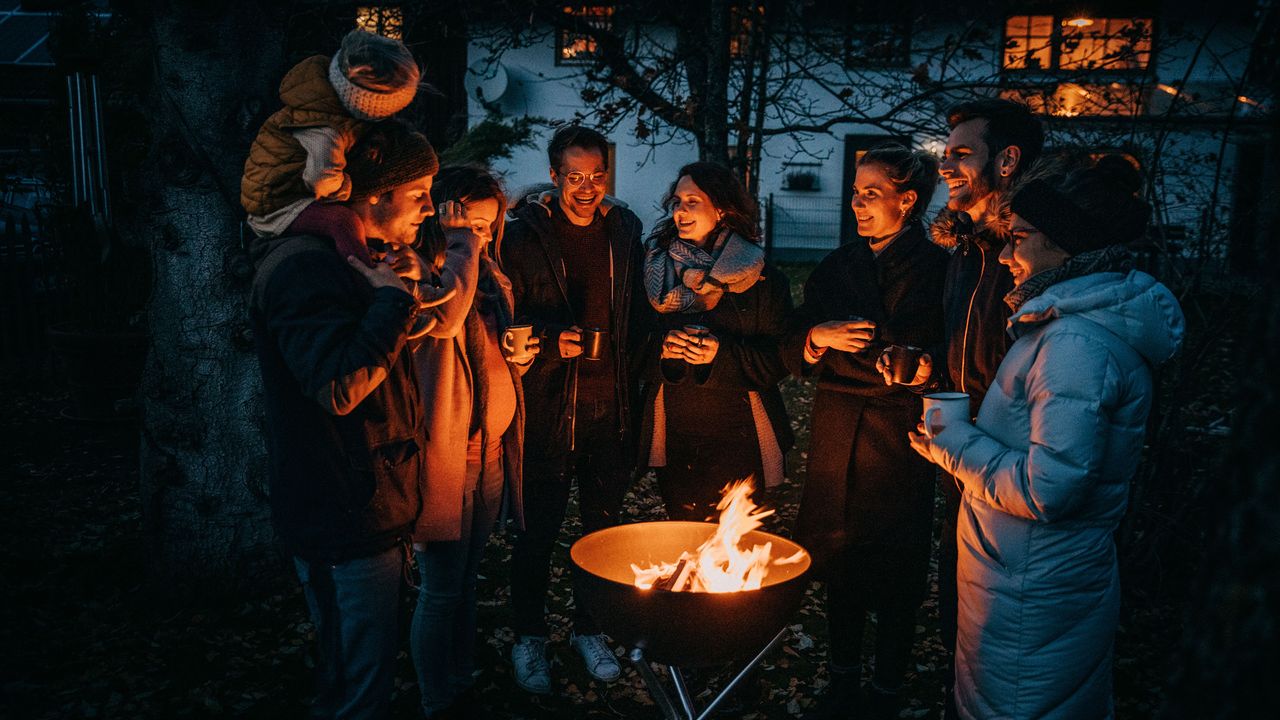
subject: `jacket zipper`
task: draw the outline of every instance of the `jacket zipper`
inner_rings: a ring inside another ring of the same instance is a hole
[[[973,308],[977,293],[985,274],[985,249],[979,244],[975,242],[980,252],[980,274],[971,295],[967,310],[964,334],[962,344],[962,359],[960,378],[960,391],[967,393],[966,379],[967,375],[967,347]]]

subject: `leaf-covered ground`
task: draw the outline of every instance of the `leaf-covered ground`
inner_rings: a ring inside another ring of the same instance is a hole
[[[272,585],[254,594],[174,602],[146,583],[147,542],[140,524],[136,429],[128,425],[82,425],[60,417],[66,398],[47,383],[0,383],[8,403],[0,423],[3,448],[0,458],[0,613],[0,716],[19,718],[65,718],[296,717],[304,714],[310,693],[312,634],[299,586],[284,564]],[[592,681],[568,645],[567,549],[578,527],[567,522],[553,573],[552,615],[555,695],[536,700],[515,689],[510,677],[507,572],[511,554],[508,536],[494,535],[481,571],[478,689],[482,703],[491,717],[659,717],[637,673],[624,664],[624,678],[611,684]],[[1116,691],[1118,718],[1148,718],[1161,703],[1161,687],[1180,634],[1181,608],[1156,593],[1139,593],[1140,601],[1126,600],[1116,644]],[[802,714],[825,685],[825,621],[818,587],[811,587],[783,645],[764,662],[759,704],[746,718],[791,718]],[[941,702],[941,652],[932,597],[918,612],[914,655],[905,687],[902,718],[937,717]],[[770,498],[780,511],[770,529],[789,534],[803,480],[811,388],[788,380],[784,389],[800,443],[789,459],[789,481]],[[419,718],[413,669],[404,651],[396,679],[395,718]],[[628,520],[655,519],[663,513],[647,478],[636,484],[625,505]],[[402,614],[407,622],[414,598],[406,591]]]

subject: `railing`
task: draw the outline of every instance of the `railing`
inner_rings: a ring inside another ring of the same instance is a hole
[[[66,318],[67,311],[67,279],[62,271],[61,252],[49,231],[48,214],[41,210],[35,212],[18,210],[0,213],[0,371],[7,375],[41,377],[50,375],[49,349],[45,333],[47,326]]]
[[[840,245],[840,236],[842,201],[839,196],[797,196],[789,194],[770,194],[765,201],[766,244],[775,260],[818,260]]]

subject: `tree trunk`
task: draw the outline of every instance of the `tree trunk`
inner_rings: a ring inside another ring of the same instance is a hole
[[[705,83],[699,108],[701,120],[698,124],[701,134],[699,146],[700,159],[713,161],[728,165],[728,100],[730,13],[727,0],[710,0],[708,13],[707,36],[703,45],[704,51],[707,55]]]
[[[250,142],[266,111],[277,106],[274,90],[283,70],[284,17],[263,9],[270,5],[238,0],[201,6],[157,0],[145,8],[155,73],[150,93],[151,145],[145,186],[149,198],[133,229],[149,241],[154,261],[154,283],[149,317],[152,342],[143,384],[144,416],[141,451],[143,520],[154,579],[165,588],[227,588],[254,581],[277,563],[269,517],[259,371],[246,322],[245,293],[253,271],[242,245],[239,180]]]

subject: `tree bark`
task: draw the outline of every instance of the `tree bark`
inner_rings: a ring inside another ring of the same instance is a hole
[[[702,94],[699,150],[701,159],[729,165],[728,148],[728,99],[730,12],[727,0],[711,0],[707,17],[707,35],[702,45],[707,56],[705,81]]]
[[[239,0],[200,6],[156,0],[143,8],[155,73],[150,93],[151,147],[144,187],[150,191],[133,229],[151,244],[154,266],[154,283],[149,318],[152,343],[143,384],[144,414],[141,449],[143,522],[154,579],[165,588],[230,589],[254,580],[277,565],[269,516],[259,370],[248,329],[244,295],[253,272],[242,242],[238,182],[252,137],[267,111],[276,107],[275,88],[283,70],[284,16],[270,14],[269,5]]]

